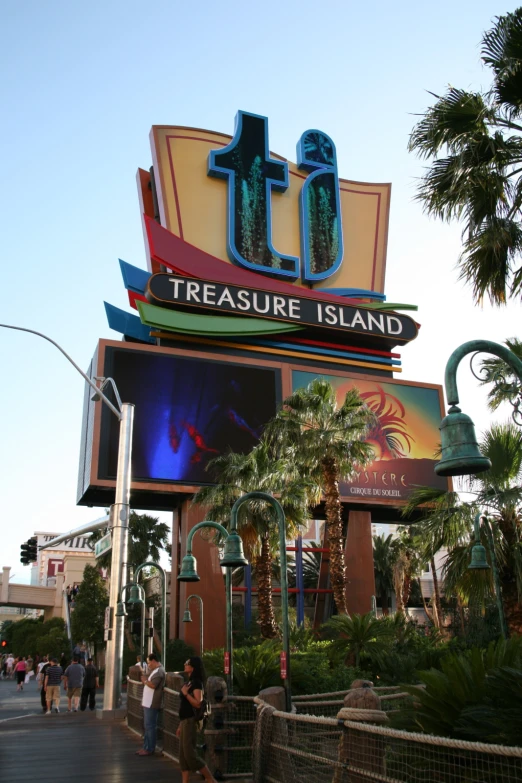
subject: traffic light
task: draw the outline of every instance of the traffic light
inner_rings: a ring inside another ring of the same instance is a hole
[[[37,538],[32,536],[28,541],[29,547],[29,555],[31,563],[36,561],[38,557],[38,553]]]
[[[26,542],[21,546],[21,550],[20,561],[23,565],[27,565],[32,563],[36,561],[38,552],[37,539],[36,537],[32,537]]]
[[[7,645],[7,641],[4,639],[3,638],[0,644],[2,648],[5,648]]]
[[[27,565],[30,563],[29,554],[30,547],[27,541],[21,547],[20,561],[23,565]]]

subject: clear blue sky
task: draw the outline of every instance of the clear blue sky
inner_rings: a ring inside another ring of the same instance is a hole
[[[487,88],[490,76],[479,60],[479,42],[494,16],[516,9],[517,3],[477,0],[355,3],[350,0],[237,2],[143,2],[108,0],[85,3],[23,0],[3,5],[1,61],[1,204],[2,296],[1,321],[39,330],[59,341],[81,367],[87,367],[99,337],[118,338],[107,326],[102,300],[127,307],[117,258],[145,267],[145,261],[135,181],[136,168],[151,166],[148,133],[152,124],[181,124],[231,133],[238,108],[269,116],[271,150],[295,160],[295,144],[305,128],[321,128],[336,141],[340,175],[351,180],[393,182],[386,288],[388,299],[419,304],[420,337],[403,351],[403,378],[441,384],[446,357],[464,340],[482,337],[499,341],[518,333],[521,311],[519,304],[500,310],[473,308],[470,291],[458,282],[454,268],[460,248],[459,228],[427,219],[413,197],[423,164],[405,151],[414,117],[431,103],[427,90],[441,93],[449,83],[464,88]],[[36,530],[63,531],[98,517],[101,510],[75,507],[83,382],[55,348],[33,336],[0,329],[1,401],[0,510],[3,529],[0,566],[11,565],[18,581],[29,577],[19,562],[19,545]],[[489,421],[483,395],[464,366],[458,376],[464,408],[483,428]]]

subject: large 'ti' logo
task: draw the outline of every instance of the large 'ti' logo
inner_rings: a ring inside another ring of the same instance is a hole
[[[221,150],[212,150],[209,155],[208,174],[228,180],[228,209],[227,242],[229,255],[233,261],[249,269],[294,280],[300,276],[309,283],[329,278],[342,263],[343,251],[339,188],[335,146],[329,136],[319,130],[308,130],[302,135],[297,147],[297,167],[310,173],[303,185],[300,195],[301,259],[297,257],[281,254],[272,245],[271,206],[271,190],[284,191],[288,188],[288,163],[270,157],[268,139],[268,118],[240,111],[237,116],[235,134],[230,144]]]

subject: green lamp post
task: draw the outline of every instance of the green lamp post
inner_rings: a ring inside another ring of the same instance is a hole
[[[490,566],[487,560],[486,551],[485,547],[481,543],[480,530],[481,524],[486,533],[495,589],[495,595],[500,624],[501,633],[504,639],[509,638],[508,629],[503,607],[500,581],[496,558],[493,536],[488,517],[479,513],[475,516],[474,523],[474,537],[475,543],[472,549],[471,556],[471,561],[468,567],[471,570],[489,570]]]
[[[445,389],[449,408],[448,413],[441,423],[441,460],[435,467],[435,472],[441,476],[454,476],[475,475],[491,468],[491,461],[480,453],[472,420],[458,408],[459,398],[456,380],[457,369],[462,359],[467,355],[483,352],[495,355],[507,364],[522,383],[522,361],[511,351],[504,346],[487,340],[473,340],[463,344],[454,351],[448,360],[445,371]],[[485,549],[480,542],[480,520],[483,520],[489,546],[495,584],[496,599],[503,637],[507,639],[507,625],[504,614],[499,576],[496,562],[492,532],[487,517],[477,513],[474,524],[475,536],[475,544],[472,550],[472,558],[469,568],[479,570],[490,568],[487,562]],[[519,414],[520,394],[514,412]],[[515,422],[519,423],[518,417],[514,415]]]
[[[237,530],[237,514],[235,518],[233,508],[231,518],[230,532],[226,530],[221,524],[211,521],[203,521],[197,524],[191,529],[187,538],[187,545],[186,554],[183,558],[178,580],[184,582],[195,582],[200,580],[197,570],[197,560],[192,554],[192,542],[195,534],[200,528],[209,527],[218,530],[224,540],[224,550],[220,565],[226,569],[226,650],[228,654],[229,670],[226,675],[228,691],[232,694],[233,684],[233,669],[232,610],[232,591],[231,568],[248,566],[248,562],[244,556],[242,542]]]
[[[161,663],[165,668],[166,656],[166,641],[167,637],[166,624],[166,588],[167,588],[165,571],[160,564],[152,561],[147,561],[137,566],[135,570],[134,577],[135,582],[134,586],[131,590],[131,596],[128,602],[134,604],[137,593],[132,591],[141,586],[137,582],[139,574],[143,568],[148,567],[155,568],[159,572],[162,584],[162,605],[161,609],[162,615],[161,643],[162,647],[161,654]],[[142,656],[145,655],[144,630],[145,624],[143,620],[142,625],[142,631],[143,645]],[[144,606],[143,612],[146,611]],[[142,660],[146,659],[143,656]]]
[[[450,407],[446,416],[441,423],[441,460],[435,467],[435,472],[441,476],[456,476],[471,475],[486,471],[491,467],[491,461],[480,453],[472,420],[458,408],[459,398],[456,380],[456,375],[459,363],[466,355],[484,351],[500,358],[508,364],[522,383],[522,363],[514,353],[502,345],[486,340],[475,340],[464,343],[453,352],[447,363],[445,373],[445,385],[447,400]]]
[[[125,604],[136,605],[141,605],[141,621],[140,648],[141,660],[144,661],[145,635],[145,593],[143,587],[134,582],[130,582],[123,586],[121,591],[120,600],[117,604],[116,617],[123,617],[127,616]],[[128,599],[124,601],[126,590],[130,588],[130,595]]]
[[[200,595],[195,594],[191,594],[186,600],[185,610],[183,615],[182,622],[187,623],[192,622],[191,613],[189,609],[189,604],[191,599],[198,599],[200,606],[200,655],[204,654],[203,653],[203,631],[204,627],[203,620],[203,601]]]

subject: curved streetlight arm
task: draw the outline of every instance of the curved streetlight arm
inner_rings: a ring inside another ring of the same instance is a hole
[[[163,666],[165,667],[166,661],[166,573],[162,566],[152,561],[148,561],[139,565],[136,569],[134,574],[134,578],[137,584],[139,574],[144,567],[154,567],[159,571],[162,582],[162,628],[161,636],[162,640],[161,661]]]
[[[0,324],[0,328],[7,328],[15,330],[27,332],[41,337],[55,346],[67,359],[82,376],[84,379],[94,390],[117,417],[120,421],[122,417],[121,411],[117,409],[103,393],[100,389],[79,367],[61,346],[56,342],[46,335],[37,331],[30,329],[12,325]]]
[[[491,341],[483,340],[473,340],[465,343],[460,346],[453,352],[448,360],[445,371],[445,387],[448,405],[457,405],[459,401],[456,378],[457,369],[460,362],[465,356],[471,353],[482,352],[489,353],[497,356],[507,363],[518,377],[522,384],[522,363],[515,354],[503,345]]]
[[[211,527],[217,530],[221,533],[225,539],[228,537],[228,531],[220,524],[216,522],[212,521],[202,521],[194,526],[190,531],[188,535],[187,540],[186,551],[187,555],[192,555],[192,541],[195,534],[198,530],[207,527]],[[231,522],[231,531],[237,532],[235,526]]]
[[[286,548],[286,523],[284,511],[280,503],[270,494],[260,491],[253,491],[242,496],[235,502],[231,512],[231,530],[237,530],[237,518],[240,507],[246,502],[253,499],[262,500],[270,504],[275,511],[279,532],[279,541],[281,572],[281,603],[282,615],[283,649],[286,655],[286,676],[284,680],[286,712],[291,711],[290,648],[289,640],[288,595],[287,557]]]

